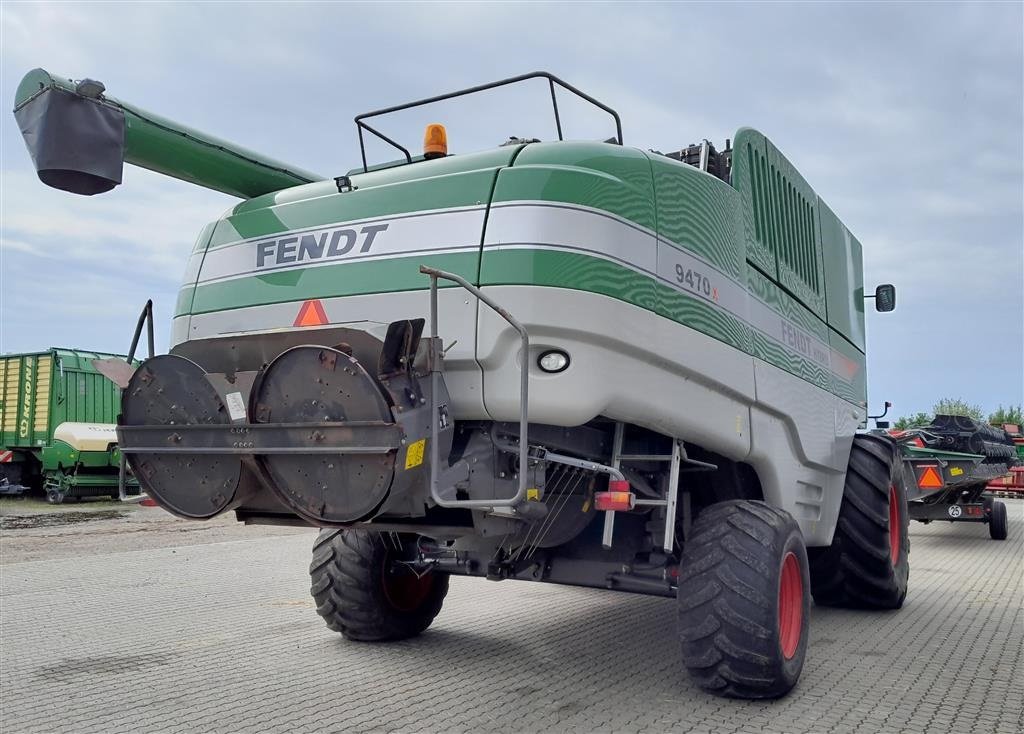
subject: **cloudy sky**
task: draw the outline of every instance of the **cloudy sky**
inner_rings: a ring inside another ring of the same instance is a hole
[[[867,283],[894,282],[900,292],[897,312],[869,315],[869,395],[874,406],[891,399],[896,415],[928,410],[939,396],[959,396],[988,410],[1024,399],[1024,282],[1024,94],[1021,3],[702,4],[446,4],[16,4],[0,5],[0,94],[8,108],[1,117],[0,353],[63,345],[124,352],[139,309],[148,296],[157,303],[159,347],[166,347],[170,312],[184,264],[198,230],[234,203],[231,198],[127,166],[123,187],[90,199],[48,189],[37,181],[10,111],[17,82],[37,65],[63,76],[99,78],[116,97],[307,169],[333,176],[356,165],[358,149],[351,119],[356,113],[536,69],[548,69],[621,111],[627,144],[667,151],[704,138],[720,143],[742,125],[758,127],[778,145],[865,245]],[[454,151],[493,145],[511,134],[552,137],[547,119],[531,111],[543,102],[542,89],[533,96],[509,94],[475,111],[464,104],[432,114],[447,121]],[[572,134],[605,137],[603,121],[577,108],[567,112]],[[394,132],[414,136],[422,119],[397,120]]]

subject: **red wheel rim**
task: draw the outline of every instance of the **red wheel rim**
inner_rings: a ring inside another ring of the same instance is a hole
[[[431,571],[419,577],[411,569],[406,573],[396,573],[390,568],[390,564],[385,560],[382,582],[385,597],[392,607],[399,611],[410,612],[418,608],[426,599],[433,585],[433,575]]]
[[[891,485],[889,496],[889,531],[890,553],[891,562],[895,565],[897,563],[900,551],[901,539],[901,521],[897,490],[895,485]]]
[[[779,589],[779,637],[781,650],[785,659],[792,659],[799,645],[802,633],[803,611],[803,580],[799,563],[795,554],[791,551],[786,553],[783,561]]]

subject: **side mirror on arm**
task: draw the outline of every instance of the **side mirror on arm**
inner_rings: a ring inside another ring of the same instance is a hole
[[[876,287],[874,297],[876,310],[880,312],[890,312],[894,310],[896,306],[896,290],[894,285],[890,284],[883,284]]]

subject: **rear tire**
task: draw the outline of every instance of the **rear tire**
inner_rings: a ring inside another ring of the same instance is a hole
[[[789,514],[759,501],[731,501],[714,504],[700,513],[686,542],[680,568],[677,601],[683,661],[694,681],[704,690],[721,696],[750,699],[777,698],[791,691],[800,676],[806,652],[809,626],[810,590],[807,556],[800,528]]]
[[[991,538],[995,540],[1005,540],[1008,535],[1008,527],[1007,512],[1005,504],[1000,501],[993,501],[991,507],[991,512],[989,522],[989,530]]]
[[[872,434],[854,436],[837,528],[831,545],[824,548],[813,548],[809,551],[812,595],[818,605],[873,609],[899,609],[906,598],[909,574],[909,516],[897,445],[890,439]]]
[[[322,530],[315,541],[310,569],[312,594],[317,606],[317,612],[331,629],[351,640],[366,641],[398,640],[416,636],[428,628],[440,610],[449,587],[449,575],[430,571],[418,578],[408,567],[395,563],[415,540],[415,536],[400,536],[401,549],[394,548],[393,537],[365,530]]]

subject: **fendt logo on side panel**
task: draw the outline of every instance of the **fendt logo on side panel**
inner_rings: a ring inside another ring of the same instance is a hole
[[[292,263],[308,262],[344,256],[356,251],[362,255],[369,252],[377,235],[387,230],[390,224],[385,223],[365,226],[358,230],[351,228],[335,228],[315,231],[299,235],[289,235],[257,243],[256,248],[256,269],[275,267]]]

